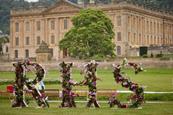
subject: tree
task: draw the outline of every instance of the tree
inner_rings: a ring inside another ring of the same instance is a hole
[[[68,50],[70,56],[74,57],[85,58],[99,56],[105,58],[103,57],[110,56],[114,56],[114,49],[115,45],[112,42],[113,37],[114,39],[113,25],[111,21],[101,10],[88,9],[84,9],[80,11],[80,13],[72,18],[72,22],[74,26],[65,34],[64,39],[61,40],[59,44],[61,50],[66,49]]]
[[[2,36],[4,37],[0,37],[0,54],[2,54],[2,46],[4,43],[8,43],[9,42],[9,38],[6,36]]]

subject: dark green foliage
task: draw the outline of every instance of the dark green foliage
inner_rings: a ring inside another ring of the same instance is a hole
[[[161,57],[160,60],[166,61],[170,60],[170,57],[168,57],[164,56],[166,57]]]
[[[10,10],[14,8],[22,7],[26,7],[30,4],[29,3],[22,0],[14,1],[16,0],[0,0],[0,30],[7,34],[9,34],[9,30],[10,16]]]
[[[141,57],[145,58],[148,58],[148,55],[145,54]]]
[[[154,54],[152,52],[150,56],[152,59],[154,56]]]
[[[0,39],[0,44],[3,43],[8,43],[9,42],[9,38],[6,36],[2,37]]]
[[[163,54],[161,53],[159,54],[157,54],[156,57],[157,58],[163,57]]]
[[[89,9],[83,9],[85,10],[81,10],[79,14],[73,17],[72,21],[74,26],[71,30],[66,33],[64,39],[63,38],[60,42],[60,48],[63,49],[68,49],[70,56],[74,57],[85,58],[97,56],[101,57],[105,57],[110,56],[110,57],[114,56],[114,51],[113,51],[115,46],[114,45],[112,42],[113,36],[114,38],[113,25],[111,21],[103,12],[99,10]]]
[[[46,85],[51,84],[60,84],[60,81],[58,80],[45,80],[44,82]],[[12,80],[0,80],[0,84],[3,85],[12,84],[16,81]]]
[[[168,10],[173,10],[173,0],[112,0],[112,2],[117,3],[123,2],[126,1],[126,2],[136,4],[143,5],[148,8],[160,10],[165,10],[170,11]],[[110,0],[105,0],[108,1]]]
[[[154,94],[145,94],[144,98],[145,96],[145,101],[173,101],[173,97],[171,93],[163,94],[156,94],[152,93]],[[131,96],[129,95],[131,94],[118,94],[118,99],[120,99],[122,101],[128,101],[127,97]],[[102,97],[102,101],[104,98],[105,97]],[[100,98],[99,100],[101,100]]]
[[[35,4],[31,3],[30,3],[24,0],[0,0],[0,30],[4,32],[3,33],[9,34],[9,30],[10,18],[10,10],[20,8],[28,8],[32,6],[33,5]],[[58,0],[40,0],[40,1],[39,5],[48,6],[49,6],[55,3]]]

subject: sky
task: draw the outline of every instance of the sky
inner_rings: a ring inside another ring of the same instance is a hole
[[[39,0],[37,0],[24,0],[30,2],[35,2]]]

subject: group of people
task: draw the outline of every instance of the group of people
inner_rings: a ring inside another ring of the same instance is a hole
[[[24,107],[28,106],[24,98],[24,92],[30,90],[33,97],[36,100],[39,107],[49,107],[49,105],[46,97],[44,91],[44,85],[43,80],[45,73],[45,71],[42,66],[36,63],[32,63],[28,60],[23,61],[25,62],[19,62],[12,64],[15,68],[16,77],[14,86],[15,98],[13,102],[12,107]],[[96,95],[97,93],[97,80],[101,80],[101,79],[97,77],[96,73],[98,65],[99,64],[95,61],[93,60],[85,65],[84,64],[84,68],[81,72],[82,75],[83,73],[84,78],[82,81],[78,82],[74,81],[71,75],[71,69],[73,65],[73,63],[65,63],[64,61],[59,64],[60,70],[61,75],[60,75],[62,87],[62,102],[60,106],[61,107],[76,107],[75,98],[76,97],[80,95],[74,93],[72,89],[73,87],[78,85],[83,86],[88,86],[88,99],[89,97],[86,107],[91,107],[93,103],[96,108],[99,108],[100,106],[97,101]],[[141,66],[134,63],[127,62],[125,58],[123,62],[121,65],[113,65],[114,70],[113,72],[116,83],[121,83],[122,87],[128,88],[133,92],[134,92],[130,99],[131,99],[131,104],[127,105],[128,104],[123,104],[116,98],[116,94],[114,93],[109,99],[110,108],[116,105],[120,108],[135,108],[139,107],[142,103],[144,99],[144,89],[136,83],[131,82],[130,80],[122,76],[121,69],[126,66],[132,66],[134,69],[136,74],[144,70]],[[31,81],[26,77],[26,73],[29,69],[28,70],[28,66],[30,66],[34,67],[36,71],[36,75],[35,79]],[[28,90],[25,90],[24,86],[26,86]],[[39,88],[35,86],[38,84]]]

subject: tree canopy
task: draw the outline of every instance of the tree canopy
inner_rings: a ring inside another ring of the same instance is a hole
[[[72,18],[72,22],[74,26],[66,33],[63,39],[59,42],[60,49],[67,49],[70,55],[70,56],[74,57],[85,58],[97,56],[101,57],[112,56],[110,57],[114,56],[114,49],[115,45],[112,42],[113,36],[114,38],[113,25],[111,21],[101,10],[91,9],[84,9],[80,11],[80,13]]]

